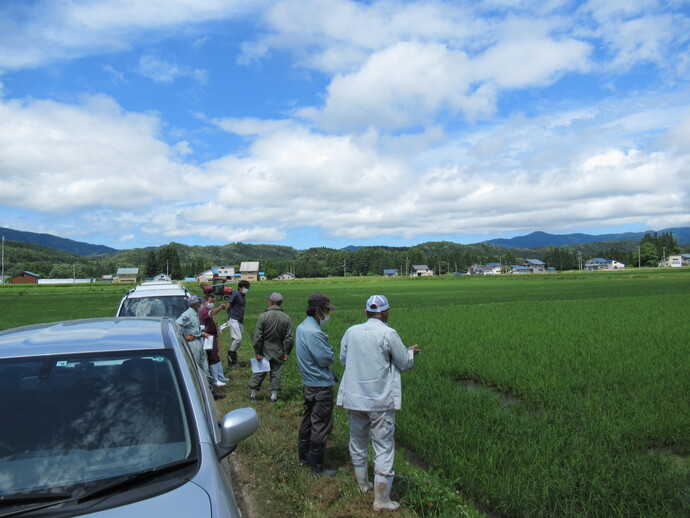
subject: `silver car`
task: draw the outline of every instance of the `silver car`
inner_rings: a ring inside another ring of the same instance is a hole
[[[175,322],[167,318],[110,318],[71,321],[23,327],[0,332],[0,517],[76,516],[87,514],[100,517],[240,517],[226,458],[240,442],[258,429],[258,416],[252,408],[236,409],[219,420],[208,386]]]

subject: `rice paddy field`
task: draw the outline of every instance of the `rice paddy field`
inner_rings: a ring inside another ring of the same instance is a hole
[[[392,306],[389,324],[397,330],[407,345],[418,343],[421,349],[414,370],[403,374],[403,407],[397,417],[397,438],[401,446],[415,453],[421,466],[481,509],[501,517],[605,516],[610,517],[690,517],[690,269],[651,269],[604,273],[572,273],[526,276],[406,278],[356,278],[254,283],[247,296],[244,356],[250,358],[249,336],[270,292],[279,290],[285,297],[284,307],[296,325],[303,320],[307,296],[316,290],[328,294],[336,307],[326,331],[337,355],[340,339],[348,326],[364,321],[364,303],[369,294],[386,294]],[[62,287],[30,286],[0,287],[0,329],[44,321],[113,315],[124,287],[95,285]],[[283,390],[299,404],[299,378],[294,360],[287,364]],[[418,510],[418,515],[454,516],[437,507],[432,511]],[[336,416],[337,426],[345,426],[345,415]]]

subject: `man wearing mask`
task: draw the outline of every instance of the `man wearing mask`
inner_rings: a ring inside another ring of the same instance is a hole
[[[200,323],[204,328],[205,332],[213,337],[213,348],[206,351],[212,381],[216,387],[225,386],[225,382],[230,380],[224,376],[220,355],[219,357],[218,336],[218,329],[213,317],[217,313],[224,309],[223,305],[215,307],[215,294],[208,294],[198,313]]]
[[[276,403],[281,386],[282,370],[294,345],[292,325],[291,318],[282,310],[283,298],[280,293],[275,292],[267,297],[268,307],[258,318],[253,337],[253,346],[257,360],[262,360],[265,356],[270,362],[270,388],[271,392],[270,401]],[[257,392],[261,387],[262,383],[266,376],[266,372],[252,373],[249,384],[250,392],[250,400],[255,400]]]
[[[228,361],[229,365],[236,365],[238,360],[237,352],[241,346],[243,334],[243,323],[246,303],[245,298],[246,294],[249,290],[250,286],[250,281],[243,280],[238,283],[238,290],[233,292],[225,306],[227,310],[229,329],[230,329],[232,342],[228,354]]]
[[[331,366],[335,358],[332,346],[328,342],[328,338],[321,328],[330,320],[330,311],[336,309],[325,294],[315,293],[309,296],[305,320],[296,329],[296,355],[303,383],[304,407],[303,419],[298,434],[298,446],[299,464],[309,465],[313,473],[335,476],[335,470],[324,470],[325,442],[333,426],[333,389],[336,379]]]
[[[349,447],[355,473],[355,478],[361,490],[365,492],[372,488],[372,484],[368,480],[367,464],[369,440],[373,445],[375,475],[373,487],[375,495],[373,507],[375,511],[386,510],[398,510],[399,503],[389,499],[394,477],[393,465],[394,453],[395,411],[401,409],[401,371],[412,369],[414,365],[414,357],[420,352],[417,345],[406,348],[397,332],[387,325],[390,309],[388,301],[383,295],[373,295],[367,300],[365,311],[368,320],[364,323],[352,326],[345,333],[341,341],[340,360],[345,368],[336,403],[348,410],[350,437]]]

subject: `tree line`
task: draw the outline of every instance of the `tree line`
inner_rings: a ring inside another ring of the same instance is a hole
[[[407,275],[414,265],[426,265],[437,274],[464,273],[474,264],[501,263],[507,271],[510,266],[522,263],[525,259],[538,259],[559,270],[573,270],[581,268],[588,259],[598,257],[615,260],[629,266],[657,266],[663,257],[683,252],[673,234],[664,232],[660,234],[646,234],[640,241],[596,242],[578,245],[556,246],[531,249],[508,249],[485,243],[466,245],[449,242],[429,242],[410,247],[368,247],[339,250],[323,247],[316,247],[301,251],[287,247],[260,245],[233,244],[233,259],[226,257],[227,248],[190,246],[174,243],[151,249],[140,249],[96,256],[81,256],[27,243],[7,241],[5,252],[6,265],[5,272],[9,277],[26,270],[45,278],[99,278],[103,275],[113,275],[120,267],[138,267],[143,277],[152,277],[163,272],[175,279],[195,276],[215,265],[234,265],[237,270],[241,261],[259,261],[261,269],[269,279],[286,272],[294,273],[297,278],[340,276],[367,276],[382,275],[384,269],[396,269],[400,275]]]

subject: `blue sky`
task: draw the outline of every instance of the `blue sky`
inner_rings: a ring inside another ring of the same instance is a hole
[[[457,1],[233,0],[4,0],[0,4],[0,226],[122,248],[162,245],[172,241],[188,244],[271,243],[292,246],[411,245],[434,239],[468,243],[541,231],[555,233],[640,231],[690,225],[690,1]]]

